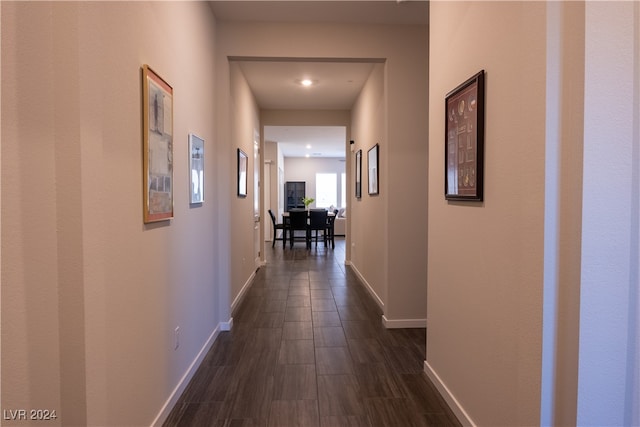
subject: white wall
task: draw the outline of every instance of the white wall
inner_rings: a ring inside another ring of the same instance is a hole
[[[546,5],[538,2],[432,2],[430,8],[430,34],[429,183],[427,372],[442,388],[446,387],[467,421],[480,425],[539,425],[543,259],[545,100],[545,30]],[[444,100],[447,93],[481,69],[486,70],[485,202],[447,202],[444,198]]]
[[[151,425],[221,320],[219,295],[221,286],[216,276],[217,236],[215,226],[219,181],[216,177],[216,146],[214,114],[214,80],[215,22],[207,3],[136,2],[54,3],[2,2],[2,409],[35,408],[57,409],[58,425]],[[142,171],[141,66],[147,63],[174,88],[174,220],[144,226],[142,218]],[[189,207],[187,133],[194,132],[205,139],[206,202],[200,208]],[[174,327],[180,326],[180,347],[174,351]]]
[[[341,188],[340,183],[342,178],[342,174],[345,173],[345,160],[336,158],[285,158],[284,162],[285,170],[285,181],[303,181],[306,183],[305,188],[305,193],[307,197],[316,198],[316,173],[333,173],[337,175],[337,200],[334,206],[341,207]],[[316,200],[309,206],[312,208],[319,207]],[[329,206],[320,206],[327,208]]]
[[[640,16],[638,3],[599,4],[588,2],[585,7],[585,74],[584,163],[580,324],[577,425],[638,425],[640,421],[639,411],[638,346],[640,342],[638,309],[640,283],[638,273],[639,264],[638,235],[640,220],[639,206],[640,100]]]
[[[268,214],[268,210],[271,209],[276,218],[276,222],[281,222],[281,215],[283,202],[280,199],[280,186],[278,183],[279,168],[283,167],[279,164],[278,157],[279,148],[276,142],[268,141],[264,141],[263,157],[265,178],[264,186],[269,188],[269,198],[268,203],[265,197],[264,210],[264,214],[267,224],[264,237],[265,241],[272,241],[273,233],[272,223]],[[268,176],[270,181],[265,180]]]

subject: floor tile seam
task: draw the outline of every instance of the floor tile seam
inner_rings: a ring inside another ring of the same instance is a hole
[[[440,409],[435,411],[429,410],[424,411],[420,410],[424,405],[421,404],[424,402],[416,392],[412,390],[410,386],[406,380],[401,377],[408,374],[399,374],[402,387],[407,396],[413,403],[419,411],[419,413],[428,414],[441,414],[448,415],[450,410],[447,405],[445,401],[435,392],[438,405]],[[426,385],[428,386],[424,378],[422,378]],[[427,401],[431,401],[428,398]]]
[[[206,399],[202,400],[188,400],[183,402],[183,404],[188,405],[194,405],[209,404],[220,403],[220,404],[224,403],[228,401],[227,399],[222,400],[212,399]]]

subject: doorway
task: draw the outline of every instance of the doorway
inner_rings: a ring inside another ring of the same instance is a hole
[[[254,163],[253,161],[254,168],[253,172],[254,176],[253,200],[254,212],[254,230],[253,234],[254,248],[254,262],[256,269],[262,265],[261,256],[261,248],[262,248],[260,236],[261,236],[261,221],[262,223],[260,212],[260,189],[261,185],[260,180],[260,165],[261,161],[260,148],[260,138],[258,133],[254,134],[253,151]]]
[[[329,112],[324,113],[315,111],[305,114],[301,112],[292,112],[288,120],[296,125],[268,125],[263,127],[264,145],[264,214],[265,219],[270,208],[278,220],[282,217],[282,212],[286,210],[284,204],[284,191],[286,182],[304,182],[305,196],[315,199],[309,208],[345,209],[351,196],[350,161],[351,156],[348,140],[349,129],[348,122],[350,118],[348,111],[341,117],[340,124],[335,124],[335,113]],[[271,242],[273,235],[271,224],[265,224],[265,241]],[[346,234],[346,218],[341,218],[340,222],[341,236]],[[306,125],[310,122],[323,124]]]

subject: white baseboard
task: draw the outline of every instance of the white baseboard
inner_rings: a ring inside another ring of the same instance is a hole
[[[231,331],[231,330],[233,326],[233,319],[232,317],[226,322],[221,322],[220,325],[220,331]]]
[[[465,426],[475,427],[476,425],[457,399],[425,359],[424,364],[424,371],[428,377],[438,390],[439,392],[462,425]]]
[[[384,303],[382,300],[376,293],[360,272],[358,270],[356,266],[349,262],[351,268],[357,276],[358,278],[365,287],[365,288],[370,294],[381,310],[384,312]]]
[[[230,317],[228,321],[219,323],[210,336],[174,389],[169,397],[154,420],[151,426],[161,426],[169,415],[175,404],[186,388],[202,361],[204,357],[210,349],[221,331],[230,331],[233,326],[233,317]],[[255,277],[256,273],[254,270],[231,305],[231,313],[241,303],[247,291],[250,287]]]
[[[382,315],[382,322],[386,329],[412,328],[426,328],[427,323],[427,319],[387,319],[386,315]]]
[[[249,277],[243,286],[239,293],[234,300],[231,305],[231,313],[235,313],[234,312],[237,307],[242,301],[243,300],[246,293],[250,287],[256,275],[256,274],[255,270]]]
[[[213,331],[184,374],[170,395],[151,425],[154,426],[162,426],[192,378],[221,331],[220,324]]]

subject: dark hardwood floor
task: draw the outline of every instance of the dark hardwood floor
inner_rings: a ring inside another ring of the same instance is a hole
[[[233,331],[221,333],[166,421],[164,426],[371,426],[460,426],[458,422],[423,371],[426,345],[425,329],[386,329],[382,326],[380,310],[352,271],[344,265],[344,239],[336,239],[336,249],[319,247],[306,250],[302,241],[292,249],[266,245],[268,263],[257,272],[255,280],[233,317]]]

